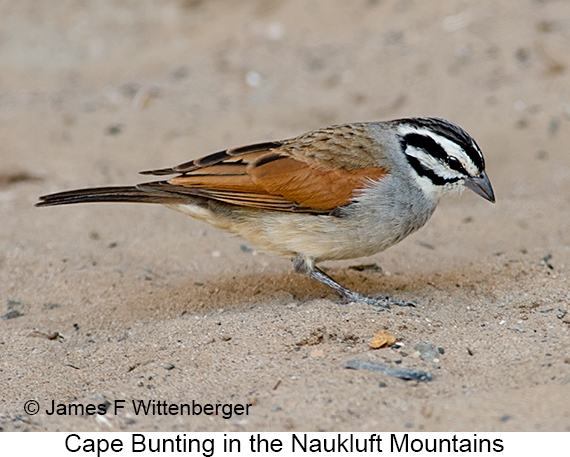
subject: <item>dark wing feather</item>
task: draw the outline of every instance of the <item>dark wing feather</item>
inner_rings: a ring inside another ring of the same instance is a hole
[[[281,147],[282,143],[280,142],[264,142],[230,149],[218,152],[169,168],[146,171],[140,173],[144,175],[167,175],[179,173],[185,173],[210,166],[222,162],[231,160],[234,157],[250,153],[258,152],[265,153],[270,150]]]

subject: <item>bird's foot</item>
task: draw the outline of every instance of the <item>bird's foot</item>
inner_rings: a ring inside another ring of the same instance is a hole
[[[378,309],[390,309],[391,305],[403,307],[415,307],[414,303],[408,302],[390,300],[389,297],[380,297],[374,298],[365,296],[359,293],[353,291],[341,285],[321,270],[315,267],[310,268],[302,257],[297,256],[294,260],[294,267],[296,272],[306,275],[326,285],[336,291],[339,295],[345,299],[344,305],[355,302],[361,302],[366,303]]]
[[[391,300],[388,296],[373,297],[369,297],[356,293],[354,293],[349,296],[345,297],[351,302],[358,302],[365,303],[377,309],[389,309],[393,306],[406,307],[415,307],[415,304],[411,302]]]

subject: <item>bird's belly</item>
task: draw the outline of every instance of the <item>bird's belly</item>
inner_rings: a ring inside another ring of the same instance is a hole
[[[188,204],[186,205],[168,205],[168,207],[210,224],[215,227],[239,235],[261,250],[281,257],[292,258],[298,254],[316,261],[349,259],[371,255],[384,250],[397,243],[424,224],[427,218],[405,218],[383,217],[369,212],[343,217],[300,213],[263,211],[226,205],[207,207]]]

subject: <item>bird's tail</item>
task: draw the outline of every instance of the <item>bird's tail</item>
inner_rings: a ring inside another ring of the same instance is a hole
[[[61,205],[90,202],[128,202],[147,203],[170,204],[182,203],[187,202],[187,198],[179,194],[154,190],[149,186],[126,186],[122,187],[105,187],[80,189],[62,192],[41,196],[35,206],[40,207]]]

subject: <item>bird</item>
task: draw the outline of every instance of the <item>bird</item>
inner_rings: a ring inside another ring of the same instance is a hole
[[[432,117],[413,117],[386,121],[351,123],[317,129],[290,139],[258,143],[224,150],[172,167],[140,172],[144,175],[169,177],[132,186],[85,188],[41,196],[36,206],[40,207],[88,202],[132,202],[160,204],[226,231],[241,236],[262,251],[292,260],[294,272],[314,279],[331,288],[347,302],[364,302],[378,308],[389,308],[391,304],[413,306],[410,302],[391,301],[388,297],[369,297],[342,286],[316,265],[322,261],[352,259],[378,253],[396,244],[423,226],[432,215],[440,199],[449,194],[457,194],[468,188],[490,202],[495,202],[495,195],[486,172],[483,154],[474,139],[464,130],[452,122]]]

